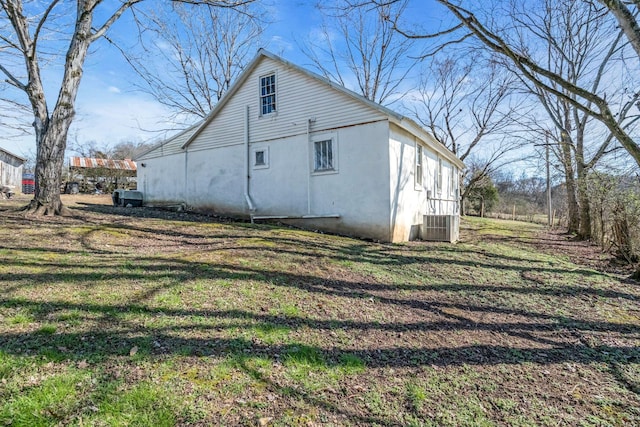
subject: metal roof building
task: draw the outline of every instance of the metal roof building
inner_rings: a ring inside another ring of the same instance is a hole
[[[69,164],[70,168],[95,169],[105,169],[125,171],[132,171],[134,176],[137,169],[136,161],[128,159],[122,160],[76,157],[70,157]]]

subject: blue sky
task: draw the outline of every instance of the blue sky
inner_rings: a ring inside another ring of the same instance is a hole
[[[140,81],[118,51],[101,40],[93,46],[85,64],[84,73],[76,105],[76,117],[69,136],[69,145],[96,140],[99,146],[112,146],[122,141],[153,141],[173,132],[182,125],[167,121],[171,113],[147,94],[136,88]],[[268,50],[302,66],[308,67],[310,62],[301,51],[300,45],[317,31],[323,20],[315,5],[315,0],[306,1],[296,0],[268,0],[267,17],[272,23],[266,28],[263,46]],[[24,157],[34,157],[35,149],[34,137],[30,135],[7,139],[5,135],[6,131],[0,128],[0,146]],[[411,4],[408,16],[414,20],[431,27],[443,25],[425,0],[416,0]],[[58,67],[44,70],[49,104],[53,103],[57,95],[57,84],[61,71]],[[113,26],[109,33],[113,38],[135,36],[135,30],[129,19],[125,18]]]

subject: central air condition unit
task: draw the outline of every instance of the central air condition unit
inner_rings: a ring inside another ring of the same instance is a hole
[[[421,239],[427,241],[439,241],[454,242],[458,240],[459,234],[459,215],[424,215],[421,230]]]

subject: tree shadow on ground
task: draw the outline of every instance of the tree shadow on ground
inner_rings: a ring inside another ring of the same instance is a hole
[[[136,256],[134,265],[123,265],[124,255],[93,240],[105,224],[88,222],[86,229],[78,234],[80,249],[22,248],[16,242],[12,248],[40,254],[53,253],[73,259],[87,253],[97,257],[90,265],[79,266],[67,261],[15,258],[6,261],[7,270],[37,267],[48,270],[0,275],[0,279],[17,283],[6,288],[0,298],[0,308],[25,310],[36,322],[61,324],[61,314],[71,311],[76,313],[75,321],[88,326],[84,331],[62,325],[52,333],[46,330],[0,333],[1,352],[22,356],[39,356],[54,360],[102,362],[115,357],[127,357],[132,347],[138,348],[138,358],[151,359],[177,355],[217,358],[237,358],[245,371],[276,393],[290,395],[362,423],[392,424],[389,420],[361,416],[335,401],[316,396],[303,389],[292,389],[255,370],[245,361],[260,358],[277,363],[304,346],[320,356],[320,364],[329,367],[343,367],[347,355],[358,357],[367,368],[405,368],[539,364],[546,365],[562,363],[606,364],[615,380],[637,395],[640,385],[625,375],[621,367],[640,363],[640,325],[630,320],[623,322],[587,320],[554,312],[500,305],[500,299],[477,302],[455,296],[471,292],[492,297],[499,295],[545,297],[593,297],[610,300],[612,304],[638,302],[639,296],[630,290],[602,289],[557,283],[540,286],[533,283],[476,285],[472,283],[388,283],[372,277],[339,279],[312,272],[280,271],[277,267],[240,265],[230,261],[192,261],[173,257],[171,253]],[[339,244],[310,240],[301,245],[301,241],[276,233],[267,235],[274,246],[264,247],[250,240],[266,236],[222,230],[208,235],[187,230],[159,229],[151,225],[123,223],[113,223],[107,227],[161,238],[165,236],[177,237],[179,244],[202,251],[243,252],[256,256],[274,250],[295,257],[331,256],[334,261],[364,263],[385,267],[405,267],[443,262],[463,268],[499,268],[517,272],[534,270],[543,273],[563,273],[563,269],[541,263],[527,264],[519,257],[499,259],[464,250],[470,259],[442,259],[429,254],[428,250],[406,253],[406,249],[392,245],[368,244],[355,240]],[[156,296],[198,280],[236,280],[336,301],[369,301],[382,311],[410,313],[413,317],[400,320],[362,320],[356,316],[347,319],[302,312],[296,315],[264,312],[261,307],[222,310],[162,306],[152,302]],[[477,333],[499,334],[514,345],[489,342],[450,344],[446,342],[408,341],[399,338],[376,347],[359,344],[348,346],[329,340],[325,345],[294,342],[269,343],[255,337],[233,336],[237,330],[262,329],[325,332],[340,330],[357,337],[369,333],[419,334],[423,338],[442,332],[458,335]],[[13,293],[54,283],[75,283],[90,290],[103,282],[147,283],[139,291],[115,302],[75,302],[38,298],[11,297]],[[600,274],[591,270],[576,269],[573,273],[587,277]],[[600,336],[615,337],[617,344],[601,340]],[[271,227],[257,226],[250,231],[271,231]]]

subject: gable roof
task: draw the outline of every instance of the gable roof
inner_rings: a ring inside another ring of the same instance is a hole
[[[193,126],[164,143],[174,140],[179,136],[188,136],[183,133],[190,133],[181,148],[186,149],[219,113],[234,95],[243,85],[262,60],[268,58],[321,83],[387,116],[390,121],[425,142],[436,152],[462,169],[465,167],[463,162],[445,146],[436,141],[433,136],[413,120],[368,99],[330,80],[282,58],[264,49],[260,49],[255,57],[203,121]]]
[[[201,120],[193,125],[187,128],[180,131],[168,138],[164,139],[159,142],[155,144],[150,148],[135,156],[133,160],[137,161],[143,159],[150,154],[157,150],[167,146],[173,143],[179,143],[182,148],[183,142],[184,141],[188,140],[194,132],[198,129],[202,122]]]
[[[26,159],[22,157],[10,152],[7,150],[0,147],[0,151],[11,157],[12,157],[24,163],[25,161],[26,163]]]

